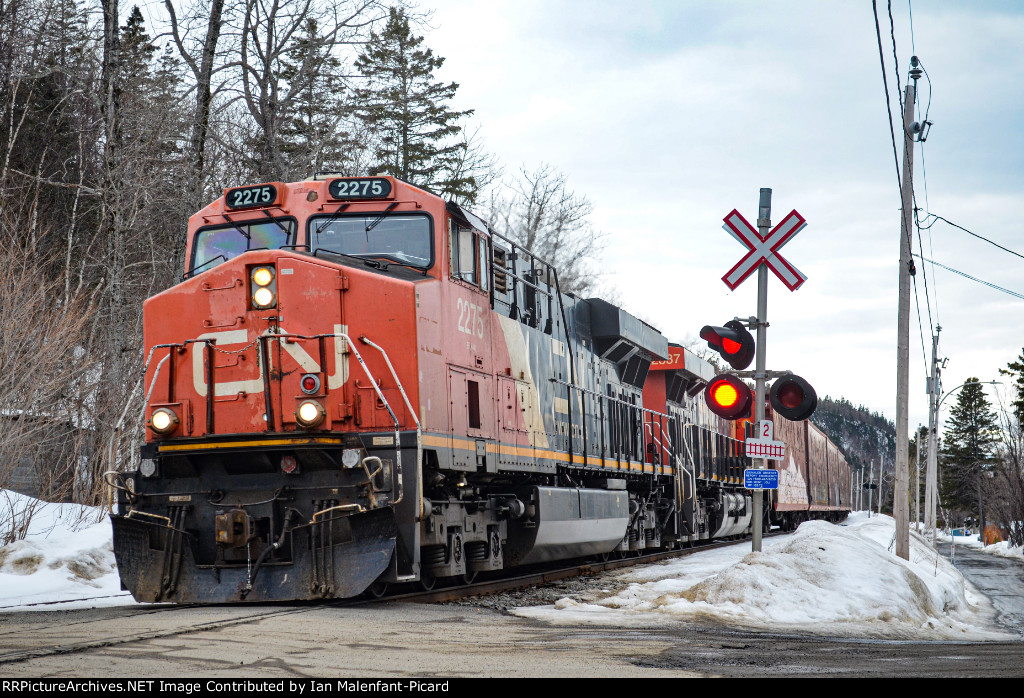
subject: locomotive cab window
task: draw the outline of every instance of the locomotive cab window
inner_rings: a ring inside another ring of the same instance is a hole
[[[259,249],[279,249],[294,243],[296,223],[294,219],[278,218],[271,220],[264,218],[253,221],[242,221],[202,228],[195,234],[190,274],[204,271],[236,257],[247,251]]]
[[[378,213],[337,217],[332,216],[310,219],[308,235],[312,251],[323,250],[361,257],[388,260],[421,269],[428,269],[433,262],[432,227],[431,218],[423,214],[403,214],[384,211]]]
[[[489,276],[487,272],[487,241],[486,237],[469,228],[462,227],[452,220],[450,228],[449,246],[450,258],[450,272],[452,277],[474,285],[485,291],[489,289]]]

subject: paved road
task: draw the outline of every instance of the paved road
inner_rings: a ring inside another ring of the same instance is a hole
[[[1024,561],[1017,558],[1004,558],[984,553],[963,545],[956,546],[955,555],[949,543],[940,543],[939,552],[948,559],[952,559],[955,565],[969,582],[990,599],[999,615],[997,621],[1000,626],[1024,637]]]
[[[498,610],[470,605],[422,605],[384,602],[355,607],[315,605],[218,606],[183,608],[160,606],[0,614],[0,677],[18,677],[232,677],[239,678],[332,677],[395,678],[522,677],[701,677],[1024,677],[1024,642],[895,642],[737,632],[711,625],[681,625],[670,628],[559,627],[503,614]],[[972,583],[991,598],[1004,628],[1024,634],[1024,563],[985,555],[959,546],[955,562]]]

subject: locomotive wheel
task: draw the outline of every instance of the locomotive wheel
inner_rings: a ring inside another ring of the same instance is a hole
[[[461,575],[461,579],[463,584],[472,584],[475,580],[478,574],[478,571],[467,571]]]
[[[379,581],[379,580],[373,582],[368,589],[369,594],[374,598],[382,598],[387,593],[389,586],[387,582]]]
[[[431,574],[425,573],[421,573],[419,584],[420,588],[424,591],[432,591],[436,584],[436,577]]]

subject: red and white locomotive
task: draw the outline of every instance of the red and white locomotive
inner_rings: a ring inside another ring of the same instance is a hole
[[[743,422],[723,422],[709,413],[698,396],[712,367],[640,320],[602,299],[581,299],[559,291],[558,270],[490,228],[466,209],[392,177],[328,178],[234,188],[189,219],[185,280],[145,302],[146,442],[138,471],[109,475],[118,497],[118,513],[112,516],[115,554],[123,583],[139,601],[218,602],[349,597],[395,584],[469,580],[479,573],[566,558],[632,554],[750,532],[752,491],[743,490]],[[848,511],[849,471],[844,462],[815,461],[820,440],[804,422],[775,434],[798,442],[779,489],[764,509],[787,525],[820,512],[835,517]],[[834,481],[819,492],[815,475],[822,466]]]

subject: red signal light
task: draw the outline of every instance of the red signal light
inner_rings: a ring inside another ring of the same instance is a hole
[[[700,332],[700,337],[708,342],[709,347],[717,351],[735,370],[743,370],[749,366],[755,356],[755,341],[747,329],[739,322],[731,319],[724,327],[710,326],[704,326]]]
[[[731,374],[721,374],[710,381],[704,391],[704,399],[709,409],[715,414],[728,420],[732,420],[749,416],[753,397],[750,388],[737,377]]]
[[[722,337],[722,347],[729,355],[737,355],[742,349],[743,344],[726,337]]]
[[[792,421],[798,421],[806,419],[815,411],[817,403],[816,393],[811,385],[805,379],[795,375],[788,375],[777,380],[772,384],[769,395],[769,401],[774,411],[781,416]]]
[[[722,407],[730,408],[734,406],[739,399],[739,395],[735,387],[731,384],[725,381],[718,381],[711,390],[713,402]]]

